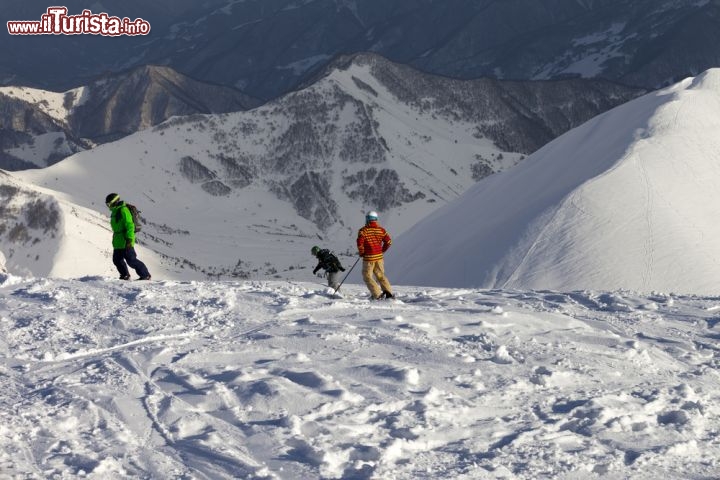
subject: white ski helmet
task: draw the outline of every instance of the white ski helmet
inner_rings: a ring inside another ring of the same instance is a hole
[[[366,214],[366,222],[374,221],[378,220],[378,215],[376,211],[371,211]]]

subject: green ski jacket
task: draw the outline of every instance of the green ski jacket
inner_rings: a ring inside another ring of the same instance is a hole
[[[130,247],[134,247],[135,241],[135,228],[130,211],[123,200],[118,205],[114,206],[111,210],[110,222],[113,233],[112,244],[114,249],[124,249]]]

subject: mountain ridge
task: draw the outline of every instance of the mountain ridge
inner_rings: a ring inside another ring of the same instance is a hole
[[[106,207],[99,201],[112,190],[137,205],[154,224],[145,229],[147,245],[166,276],[184,278],[273,278],[277,275],[295,278],[303,274],[301,256],[320,240],[343,255],[351,254],[357,221],[367,209],[380,210],[387,225],[399,234],[424,215],[457,196],[478,179],[514,165],[523,158],[522,147],[537,143],[536,125],[526,119],[533,117],[542,125],[544,108],[532,114],[499,104],[489,108],[497,98],[489,83],[442,80],[410,69],[401,68],[377,55],[369,61],[355,61],[349,69],[336,71],[309,87],[246,112],[175,117],[160,125],[76,155],[48,169],[18,173],[26,183],[62,192],[68,201],[103,214]],[[640,92],[604,82],[568,80],[539,85],[529,82],[516,90],[531,99],[537,95],[564,100],[547,118],[556,123],[547,130],[568,128],[636,95]],[[202,238],[208,252],[194,244],[193,238]],[[478,131],[478,118],[483,118],[488,130]],[[586,82],[597,84],[596,91],[586,89]],[[98,237],[96,250],[101,253],[103,242]],[[54,274],[71,274],[58,268]]]
[[[271,2],[216,0],[197,5],[186,4],[161,16],[161,9],[138,2],[107,6],[109,13],[122,9],[122,16],[145,17],[153,23],[153,36],[146,38],[98,39],[58,38],[51,52],[42,38],[9,38],[10,54],[0,60],[0,72],[62,90],[85,84],[103,70],[119,71],[138,64],[163,64],[200,80],[236,87],[266,102],[294,89],[339,53],[371,51],[428,73],[463,78],[486,76],[502,79],[530,80],[574,76],[608,79],[653,90],[720,65],[720,54],[713,46],[720,42],[720,6],[714,1],[657,0],[580,2],[575,0],[516,0],[505,2],[486,0],[454,0],[446,2],[421,2],[367,0],[361,3],[318,0],[299,3],[289,0]],[[62,48],[76,68],[71,70],[54,55]],[[101,65],[87,63],[96,51],[106,52]],[[43,60],[29,66],[22,61],[29,57]],[[8,8],[7,15],[27,16]],[[46,67],[57,73],[49,78]]]
[[[53,92],[18,86],[0,87],[0,109],[5,112],[3,152],[0,167],[9,170],[43,167],[53,164],[72,154],[158,124],[173,116],[246,110],[258,105],[259,101],[231,88],[199,82],[176,72],[169,67],[147,65],[134,68],[119,74],[107,75],[85,86],[62,92]],[[48,126],[40,130],[26,127],[23,120],[8,123],[7,114],[13,111],[14,118],[22,117],[43,119]],[[49,146],[37,137],[54,133],[53,144]]]

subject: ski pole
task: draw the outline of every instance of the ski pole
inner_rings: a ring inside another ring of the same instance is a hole
[[[357,264],[361,257],[358,257],[356,261],[348,271],[343,279],[333,293],[334,294],[336,294],[354,268]]]

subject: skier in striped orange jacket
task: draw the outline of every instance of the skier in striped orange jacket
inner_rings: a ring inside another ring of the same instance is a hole
[[[378,224],[378,215],[375,211],[371,211],[366,216],[366,225],[359,230],[357,240],[358,253],[363,259],[362,277],[370,292],[373,299],[394,298],[391,286],[384,272],[384,266],[383,255],[391,245],[392,241],[390,236],[385,229]]]

